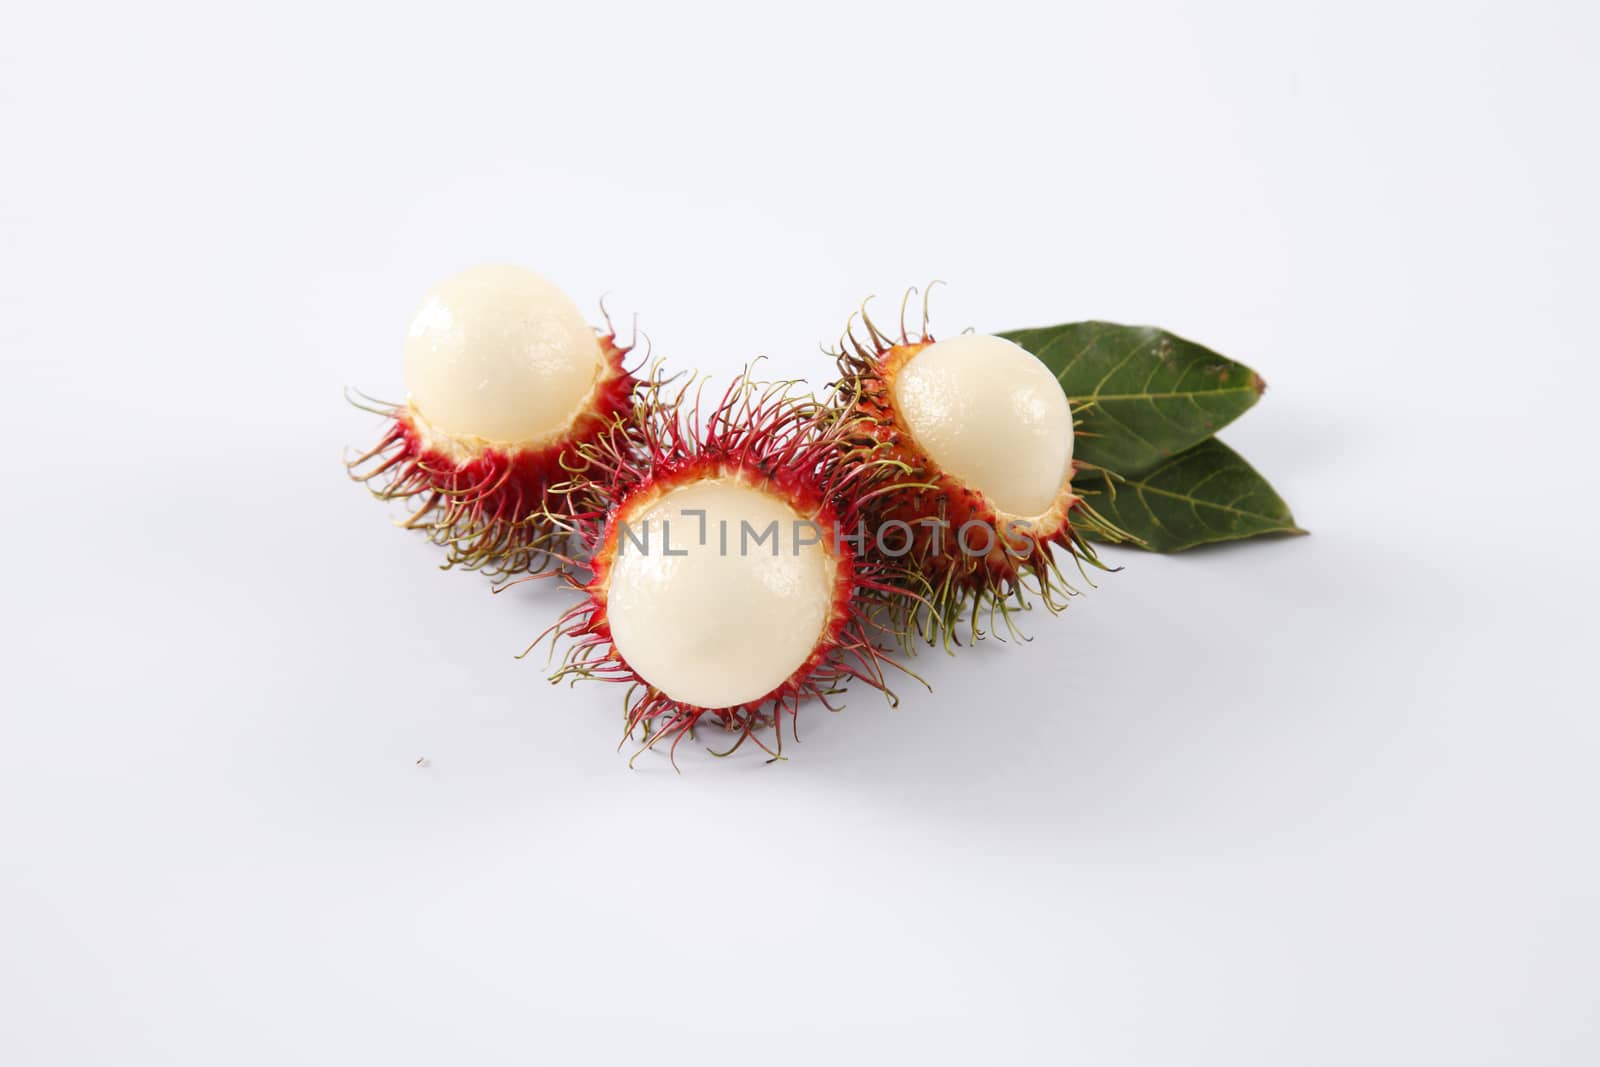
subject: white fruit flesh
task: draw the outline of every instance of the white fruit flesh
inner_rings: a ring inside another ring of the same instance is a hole
[[[599,341],[571,300],[541,275],[514,266],[486,265],[468,269],[438,284],[427,294],[412,321],[404,348],[404,375],[411,402],[432,428],[457,437],[472,437],[507,445],[528,444],[554,437],[569,426],[589,396],[604,359]]]
[[[989,335],[963,335],[930,345],[914,355],[899,370],[892,385],[895,406],[914,440],[943,471],[982,493],[1000,512],[1023,517],[1042,514],[1052,506],[1068,473],[1074,444],[1070,404],[1055,376],[1036,357],[1010,341]]]
[[[676,701],[703,708],[729,708],[757,700],[781,685],[811,656],[833,614],[837,565],[828,549],[814,541],[819,532],[785,501],[762,488],[730,478],[713,478],[681,485],[626,518],[632,539],[620,536],[608,583],[606,609],[613,643],[632,671]],[[776,522],[777,554],[772,554],[773,538],[755,543]],[[704,510],[704,545],[700,539]]]

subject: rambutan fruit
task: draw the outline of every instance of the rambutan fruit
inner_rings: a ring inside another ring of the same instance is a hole
[[[928,333],[926,303],[920,333],[907,331],[903,303],[899,337],[887,336],[863,311],[852,318],[835,353],[842,379],[834,387],[850,409],[850,447],[858,454],[876,449],[906,470],[902,485],[867,502],[867,521],[878,530],[873,552],[902,562],[918,596],[895,602],[898,630],[933,643],[959,641],[962,626],[975,640],[996,627],[996,615],[1014,635],[1013,611],[1030,609],[1030,591],[1054,614],[1077,592],[1057,564],[1053,549],[1062,548],[1083,574],[1085,565],[1105,569],[1083,534],[1091,530],[1107,541],[1121,536],[1073,490],[1074,411],[1058,380],[1038,358],[1005,338],[967,333],[938,342]]]
[[[629,348],[618,345],[614,330],[594,331],[568,297],[536,272],[514,266],[482,265],[458,273],[430,289],[411,322],[404,348],[404,375],[409,397],[403,405],[357,404],[390,420],[377,446],[346,463],[354,479],[366,483],[379,499],[408,501],[413,512],[401,525],[422,530],[448,551],[445,564],[506,574],[543,567],[557,532],[538,516],[548,508],[551,485],[566,478],[562,460],[577,446],[606,431],[630,411],[636,381],[622,365]]]
[[[739,736],[723,756],[752,740],[773,758],[781,758],[785,714],[792,731],[798,706],[812,698],[835,710],[831,700],[852,678],[879,689],[894,703],[884,672],[898,666],[879,645],[874,621],[880,606],[912,596],[890,562],[867,558],[862,510],[899,475],[899,467],[873,453],[850,450],[841,406],[798,396],[792,383],[757,383],[744,375],[706,411],[699,389],[655,380],[642,390],[633,422],[577,446],[582,474],[560,488],[587,567],[587,578],[566,567],[560,575],[581,597],[545,634],[568,647],[553,680],[592,678],[626,682],[624,741],[642,736],[641,752],[666,742],[670,753],[700,723],[716,724]],[[778,728],[771,742],[757,733],[770,724]]]

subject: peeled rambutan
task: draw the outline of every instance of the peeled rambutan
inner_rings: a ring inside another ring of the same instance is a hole
[[[867,502],[867,521],[878,530],[873,551],[903,563],[918,596],[895,602],[898,629],[932,643],[958,641],[962,625],[975,640],[996,627],[996,616],[1015,634],[1011,612],[1030,608],[1030,591],[1054,614],[1077,592],[1057,564],[1053,549],[1060,548],[1078,565],[1105,569],[1083,534],[1091,530],[1108,541],[1121,536],[1073,490],[1073,408],[1056,377],[1033,355],[1005,338],[969,333],[938,342],[928,333],[925,307],[921,332],[914,335],[905,328],[903,304],[899,337],[885,335],[862,310],[860,337],[854,315],[835,354],[842,377],[835,387],[851,412],[850,448],[859,453],[876,448],[907,471],[901,485]]]
[[[752,740],[773,758],[781,758],[784,722],[809,698],[827,705],[851,678],[879,689],[894,703],[884,670],[898,667],[877,642],[876,609],[914,595],[894,573],[894,563],[867,558],[863,509],[899,475],[899,466],[873,453],[850,450],[840,405],[798,397],[792,383],[757,383],[743,375],[706,411],[699,390],[655,380],[642,390],[632,423],[577,446],[582,474],[561,488],[588,578],[567,567],[560,574],[581,598],[546,634],[568,646],[553,680],[596,678],[627,683],[624,741],[642,736],[641,752],[667,741],[670,753],[699,723],[714,723],[739,736],[723,756]],[[778,728],[770,744],[758,731],[771,724]]]
[[[570,299],[541,275],[515,266],[487,265],[470,268],[439,283],[426,296],[411,322],[404,349],[404,375],[409,397],[403,405],[357,404],[391,421],[377,446],[346,463],[354,479],[366,483],[379,499],[409,501],[414,511],[401,525],[422,530],[447,550],[445,565],[507,574],[541,568],[558,533],[539,516],[548,509],[551,485],[564,479],[563,460],[574,448],[604,432],[630,411],[636,382],[622,364],[629,349],[618,344],[613,330],[592,330]]]

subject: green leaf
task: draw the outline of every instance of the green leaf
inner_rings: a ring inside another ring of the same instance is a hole
[[[1248,367],[1161,329],[1091,321],[1050,327],[1011,331],[1001,334],[1036,355],[1055,373],[1075,407],[1081,406],[1075,455],[1086,462],[1127,475],[1139,474],[1209,438],[1257,402],[1266,383]]]
[[[1203,544],[1243,539],[1265,534],[1301,534],[1287,505],[1260,474],[1228,446],[1212,438],[1138,476],[1126,478],[1100,471],[1084,471],[1074,481],[1074,488],[1086,497],[1087,504],[1112,524],[1142,541],[1141,547],[1161,553],[1177,552]]]

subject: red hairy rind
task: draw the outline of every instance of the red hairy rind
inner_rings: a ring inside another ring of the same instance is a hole
[[[361,406],[391,420],[386,433],[374,448],[347,463],[352,479],[365,483],[378,499],[411,501],[415,511],[400,525],[421,530],[447,551],[444,569],[458,566],[500,576],[546,567],[560,541],[560,532],[539,517],[551,506],[551,487],[569,477],[563,461],[575,447],[590,441],[626,419],[639,381],[623,367],[630,347],[619,347],[613,334],[601,337],[603,368],[584,409],[561,436],[526,448],[450,438],[427,426],[411,405]]]
[[[911,358],[934,341],[927,328],[926,306],[920,333],[906,330],[903,303],[899,337],[886,335],[862,312],[865,337],[857,335],[854,315],[835,354],[841,376],[835,394],[848,399],[849,448],[877,448],[909,473],[900,487],[869,501],[865,509],[869,526],[903,523],[910,527],[909,547],[899,558],[918,597],[897,603],[894,614],[896,631],[933,643],[959,644],[962,631],[979,640],[998,622],[1019,637],[1011,613],[1031,609],[1030,592],[1052,613],[1060,612],[1078,591],[1065,579],[1053,552],[1062,549],[1086,578],[1085,566],[1106,569],[1082,534],[1090,529],[1107,541],[1123,537],[1072,490],[1073,464],[1050,509],[1014,526],[1019,517],[1003,513],[981,492],[942,470],[915,440],[894,404],[892,386],[897,373]],[[971,522],[968,532],[964,546],[961,530]]]
[[[739,736],[724,756],[751,740],[775,759],[781,758],[785,714],[793,732],[799,705],[812,698],[837,711],[829,699],[854,678],[882,691],[892,705],[898,701],[886,683],[885,668],[901,669],[876,641],[877,626],[868,617],[885,604],[913,597],[891,562],[866,558],[851,540],[863,518],[862,506],[902,472],[869,449],[862,454],[847,449],[840,406],[792,396],[792,383],[757,383],[740,376],[709,410],[692,382],[668,393],[669,382],[655,377],[644,387],[631,424],[621,424],[575,450],[574,478],[552,491],[566,502],[556,522],[569,522],[590,571],[586,580],[565,569],[561,577],[582,596],[544,635],[569,644],[553,680],[592,678],[626,683],[624,740],[643,734],[642,752],[665,743],[670,754],[698,724],[709,721]],[[734,707],[704,708],[672,699],[633,671],[613,644],[606,609],[610,573],[617,554],[620,523],[674,489],[700,480],[733,478],[773,493],[818,527],[837,568],[832,612],[810,656],[783,682],[759,698]],[[755,732],[770,725],[779,727],[771,746]]]

